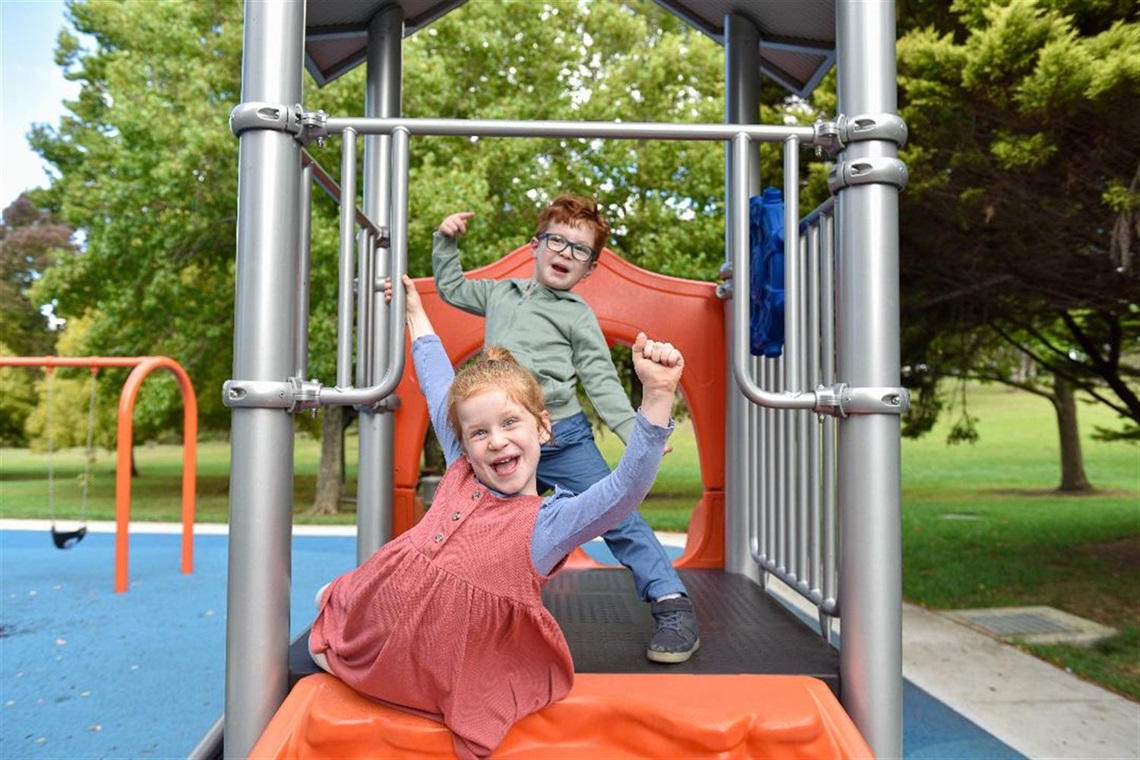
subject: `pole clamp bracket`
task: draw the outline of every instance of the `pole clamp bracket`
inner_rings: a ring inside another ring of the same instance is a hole
[[[323,111],[304,111],[301,104],[288,105],[263,102],[245,102],[235,107],[230,115],[230,126],[235,136],[240,136],[243,132],[253,129],[261,129],[285,132],[293,134],[302,145],[307,145],[315,139],[320,145],[328,134],[327,127],[328,114]]]
[[[838,383],[831,386],[819,386],[815,391],[817,402],[814,412],[844,418],[854,414],[888,414],[901,415],[910,408],[910,392],[904,387],[865,387],[853,388],[844,383]]]
[[[870,184],[891,184],[901,191],[906,188],[909,176],[905,163],[899,159],[888,157],[866,157],[836,163],[828,174],[828,188],[832,195],[845,188],[857,185]]]
[[[908,137],[908,132],[905,122],[897,114],[887,113],[871,113],[852,116],[840,115],[833,121],[818,121],[814,124],[815,134],[812,143],[819,151],[834,157],[852,142],[871,140],[883,140],[893,142],[900,148],[904,146]]]
[[[319,406],[320,383],[314,380],[306,381],[293,377],[284,382],[270,381],[242,381],[228,380],[223,385],[223,404],[228,408],[247,408],[282,409],[292,413],[313,409]]]

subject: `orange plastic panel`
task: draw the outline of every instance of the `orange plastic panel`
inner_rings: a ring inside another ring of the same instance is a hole
[[[871,758],[870,749],[829,689],[821,681],[803,676],[651,674],[578,674],[570,696],[515,724],[493,757],[498,758],[674,758],[691,757],[841,760],[845,758]],[[377,758],[453,758],[451,734],[443,724],[385,706],[358,695],[333,676],[319,673],[299,681],[251,752],[252,758],[332,758],[370,760]]]
[[[715,295],[716,284],[668,277],[639,268],[604,249],[596,269],[576,290],[593,308],[608,342],[631,345],[640,329],[672,342],[685,354],[686,366],[680,389],[689,407],[697,444],[704,492],[690,526],[689,546],[677,566],[695,568],[723,568],[723,505],[725,442],[725,306]],[[402,402],[395,415],[394,481],[397,489],[414,490],[418,482],[420,455],[429,422],[425,403],[417,387],[409,350],[405,373],[396,391]],[[484,320],[443,303],[430,277],[415,280],[426,310],[454,365],[465,361],[482,348]],[[469,272],[471,278],[529,278],[533,269],[532,249],[527,244],[488,266]],[[393,535],[399,535],[415,523],[413,509],[396,510],[393,519]]]

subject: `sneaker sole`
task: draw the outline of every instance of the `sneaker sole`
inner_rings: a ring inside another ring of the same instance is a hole
[[[689,650],[684,652],[661,652],[647,649],[646,655],[649,660],[654,662],[670,664],[676,664],[686,662],[699,649],[700,641],[698,637],[693,647]]]

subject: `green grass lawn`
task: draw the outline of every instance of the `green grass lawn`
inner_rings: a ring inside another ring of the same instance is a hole
[[[1095,425],[1113,425],[1112,414],[1100,406],[1080,405],[1086,471],[1097,492],[1085,496],[1064,496],[1054,491],[1060,480],[1056,423],[1051,407],[1041,398],[996,387],[972,388],[970,412],[979,418],[980,442],[947,446],[945,421],[922,441],[903,441],[903,589],[906,600],[936,609],[1046,604],[1119,629],[1122,635],[1095,648],[1027,647],[1035,653],[1137,700],[1140,694],[1140,445],[1096,442],[1088,435]],[[700,494],[699,466],[690,425],[679,424],[656,484],[641,513],[658,530],[684,531]],[[140,476],[132,484],[132,519],[175,522],[180,516],[181,447],[139,445],[135,453]],[[49,518],[46,456],[18,449],[0,449],[0,517]],[[202,522],[225,522],[228,511],[228,443],[206,441],[199,446],[197,519]],[[353,503],[347,502],[341,515],[317,517],[306,514],[314,493],[319,451],[316,441],[297,436],[294,520],[299,523],[354,523]],[[72,449],[55,453],[55,517],[65,526],[79,517],[83,451]],[[86,513],[89,520],[114,519],[114,452],[99,451]],[[598,442],[611,465],[620,456],[621,444],[613,434],[602,434]],[[350,480],[354,480],[356,443],[348,441]]]

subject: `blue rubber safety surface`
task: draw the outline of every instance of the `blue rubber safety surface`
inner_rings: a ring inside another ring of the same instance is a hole
[[[2,530],[0,540],[0,758],[185,758],[221,714],[224,702],[227,536],[196,535],[193,574],[180,574],[180,535],[137,533],[130,537],[130,591],[114,594],[114,535],[92,532],[73,550],[56,550],[47,531]],[[954,760],[1022,758],[1019,754],[918,688],[904,682],[904,758]],[[291,636],[311,623],[315,590],[356,563],[354,537],[296,536],[293,541]],[[613,562],[603,544],[597,542],[586,549],[600,561]]]

